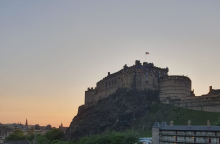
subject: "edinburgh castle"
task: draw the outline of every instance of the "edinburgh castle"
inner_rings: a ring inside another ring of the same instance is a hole
[[[208,94],[200,96],[195,96],[194,92],[191,88],[191,81],[189,77],[178,75],[168,75],[169,69],[167,68],[163,68],[155,67],[153,63],[149,63],[145,62],[143,64],[136,60],[135,65],[128,67],[126,64],[122,69],[115,73],[111,74],[108,71],[108,75],[97,83],[95,88],[89,88],[85,93],[85,105],[95,104],[98,100],[108,96],[115,93],[119,88],[123,88],[141,90],[160,90],[159,98],[161,103],[172,104],[172,105],[186,108],[190,109],[206,111],[213,112],[220,112],[220,90],[214,90],[210,85],[210,89]]]

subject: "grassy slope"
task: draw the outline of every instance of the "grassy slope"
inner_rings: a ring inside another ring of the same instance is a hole
[[[211,125],[215,125],[219,124],[220,114],[220,113],[211,112],[207,112],[194,110],[186,109],[165,104],[160,104],[154,103],[156,104],[151,104],[151,108],[149,112],[145,115],[136,121],[133,125],[133,129],[139,132],[140,136],[140,137],[144,137],[151,136],[151,128],[153,123],[156,122],[160,122],[165,121],[169,126],[170,121],[174,121],[174,125],[187,125],[188,120],[191,120],[191,125],[206,125],[208,119],[209,121],[210,119]],[[144,132],[143,129],[143,124],[144,126]]]

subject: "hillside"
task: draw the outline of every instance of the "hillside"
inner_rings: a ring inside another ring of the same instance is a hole
[[[96,105],[86,106],[80,106],[77,115],[73,119],[70,125],[65,134],[65,139],[78,139],[84,136],[88,136],[100,133],[112,131],[124,131],[128,129],[132,129],[138,131],[141,136],[149,136],[150,134],[151,128],[154,122],[160,122],[165,121],[169,124],[170,121],[174,121],[174,125],[186,125],[188,120],[192,120],[192,125],[206,125],[206,121],[210,120],[212,125],[216,125],[220,118],[220,113],[206,112],[202,111],[198,111],[176,107],[169,105],[159,103],[158,94],[159,96],[159,91],[154,91],[150,90],[144,91],[140,91],[123,89],[119,89],[116,93],[108,97],[98,101]]]

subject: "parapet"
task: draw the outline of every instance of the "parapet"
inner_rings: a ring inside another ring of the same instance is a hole
[[[93,90],[93,87],[89,88],[91,87],[88,87],[87,92],[90,92],[95,90],[95,87]]]
[[[164,80],[175,80],[173,79],[186,80],[191,81],[191,79],[190,78],[186,76],[175,75],[171,75],[169,76],[165,76],[161,78],[162,82]]]

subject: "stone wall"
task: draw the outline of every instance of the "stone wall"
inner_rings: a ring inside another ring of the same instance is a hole
[[[169,77],[168,73],[169,69],[167,68],[161,68],[155,67],[153,63],[149,63],[145,62],[142,64],[136,60],[135,65],[128,67],[126,64],[122,69],[115,73],[111,74],[108,71],[108,75],[98,82],[96,84],[96,88],[89,88],[85,93],[85,104],[88,105],[96,103],[100,99],[107,97],[112,94],[114,94],[119,88],[123,88],[141,90],[149,89],[152,90],[160,90],[160,101],[163,103],[171,104],[175,106],[182,107],[190,109],[206,111],[213,112],[220,112],[220,90],[215,90],[210,86],[209,94],[201,96],[195,96],[194,91],[191,91],[191,79],[185,76],[171,75]]]
[[[181,107],[189,109],[205,111],[212,112],[220,112],[220,93],[218,93],[218,90],[213,90],[210,86],[210,90],[208,94],[200,96],[193,96],[183,97],[179,99],[170,99],[165,102],[165,101],[162,103],[166,103],[171,104],[175,106]]]
[[[119,71],[115,73],[111,74],[108,71],[108,75],[97,83],[95,88],[88,88],[88,89],[85,93],[85,104],[92,104],[96,102],[100,99],[108,96],[115,93],[116,92],[118,88],[124,88],[141,90],[148,89],[155,90],[159,90],[159,79],[164,76],[167,76],[168,70],[168,68],[164,68],[164,69],[156,67],[155,67],[153,63],[149,63],[145,62],[142,65],[139,60],[138,62],[136,59],[135,65],[129,67],[126,65]]]
[[[184,76],[165,76],[167,77],[162,77],[160,80],[160,98],[161,102],[164,102],[167,98],[170,99],[179,99],[185,97],[189,97],[191,94],[191,81],[188,77]]]

